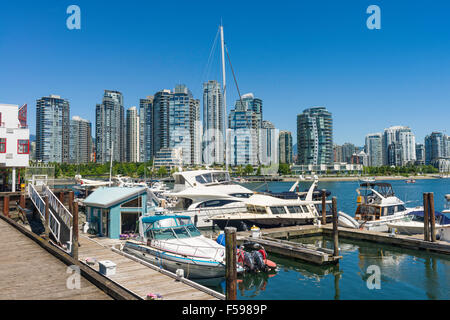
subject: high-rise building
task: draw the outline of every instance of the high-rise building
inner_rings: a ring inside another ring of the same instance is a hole
[[[200,122],[200,101],[193,98],[192,94],[185,85],[177,85],[173,91],[167,90],[163,90],[158,92],[154,95],[152,119],[152,156],[154,156],[157,152],[163,148],[182,148],[183,164],[188,165],[201,164],[201,140],[202,126]]]
[[[351,159],[352,157],[355,153],[358,150],[354,144],[350,143],[344,143],[342,146],[342,152],[343,162],[350,163],[351,163]]]
[[[450,137],[446,135],[441,132],[433,132],[425,137],[425,163],[428,165],[434,161],[440,159],[450,159]]]
[[[425,163],[425,148],[424,144],[416,144],[416,164],[419,165],[424,165]]]
[[[122,92],[106,90],[105,89],[102,103],[96,105],[96,161],[102,163],[110,161],[112,151],[112,157],[114,161],[122,162],[126,161],[125,152],[125,129],[124,108]]]
[[[382,134],[380,133],[374,133],[366,135],[365,142],[365,153],[367,154],[368,158],[368,166],[377,167],[381,166],[383,165],[382,142]]]
[[[269,121],[263,120],[261,129],[259,131],[259,144],[258,142],[259,150],[259,160],[260,164],[267,166],[274,165],[279,163],[279,130]]]
[[[69,163],[69,148],[70,126],[70,112],[69,101],[61,98],[60,96],[55,95],[51,95],[37,100],[36,109],[36,159],[46,163],[50,162],[65,163]]]
[[[139,142],[140,162],[144,162],[152,160],[152,131],[153,101],[154,100],[153,96],[148,96],[144,99],[140,99],[139,122]]]
[[[410,128],[403,126],[394,126],[384,130],[382,141],[383,163],[385,165],[403,166],[415,162],[416,158],[415,141],[415,137]]]
[[[126,162],[140,162],[140,151],[139,147],[140,141],[140,121],[137,108],[134,106],[127,110],[126,123]]]
[[[87,163],[91,161],[92,143],[92,127],[91,122],[82,118],[78,116],[73,116],[70,122],[70,162],[78,164],[79,163]]]
[[[260,162],[259,157],[259,147],[258,149],[259,132],[262,126],[262,100],[254,98],[253,93],[242,95],[242,103],[241,99],[236,101],[235,109],[231,110],[228,118],[227,143],[227,163],[233,166],[250,164],[256,166]]]
[[[250,111],[254,112],[255,122],[256,120],[256,126],[261,129],[263,118],[263,106],[262,108],[263,103],[261,99],[257,98],[255,98],[253,93],[248,93],[243,95],[242,95],[240,99],[236,101],[235,108],[236,111]]]
[[[343,153],[343,149],[341,145],[334,144],[333,148],[334,162],[337,163],[342,163],[344,162]]]
[[[211,164],[215,163],[220,164],[224,164],[225,120],[225,114],[226,114],[221,86],[217,81],[212,80],[203,84],[203,153],[203,162],[207,164]]]
[[[332,164],[334,159],[333,152],[333,129],[332,114],[324,107],[312,107],[297,116],[297,142],[298,154],[297,163],[304,165]]]
[[[292,135],[290,131],[280,131],[279,136],[279,163],[285,163],[289,164],[293,163],[293,150],[292,139]]]
[[[158,92],[154,95],[153,105],[152,120],[152,126],[151,130],[152,134],[152,138],[151,149],[152,147],[151,157],[153,158],[156,154],[161,148],[170,148],[169,143],[170,139],[169,132],[169,110],[171,94],[170,90],[165,89]]]

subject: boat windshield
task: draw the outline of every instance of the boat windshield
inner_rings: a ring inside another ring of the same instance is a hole
[[[197,182],[202,184],[217,183],[226,183],[232,181],[228,172],[213,172],[211,173],[206,173],[199,175],[198,174],[195,178]]]
[[[150,239],[161,240],[180,239],[194,237],[202,235],[195,226],[191,223],[190,218],[186,217],[178,217],[180,218],[161,219],[163,220],[156,221],[151,224],[147,225],[145,233],[146,237]]]

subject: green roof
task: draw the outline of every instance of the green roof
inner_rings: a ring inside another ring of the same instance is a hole
[[[141,194],[146,193],[146,188],[140,187],[101,187],[88,196],[83,202],[86,206],[100,207],[105,208],[109,208],[117,204],[128,200]]]

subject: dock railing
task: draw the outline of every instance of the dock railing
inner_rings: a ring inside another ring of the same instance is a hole
[[[45,203],[41,196],[36,190],[33,184],[28,184],[28,196],[32,201],[44,221],[45,219]],[[50,231],[58,242],[60,242],[61,236],[61,226],[53,211],[49,208],[49,227]]]

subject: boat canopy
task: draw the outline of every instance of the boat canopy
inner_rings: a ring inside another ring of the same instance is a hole
[[[363,188],[370,188],[375,190],[380,193],[383,197],[386,197],[395,196],[392,186],[390,183],[380,183],[374,182],[376,183],[364,183],[360,184],[360,187]]]
[[[174,219],[172,220],[183,219],[188,219],[190,222],[190,216],[176,215],[156,215],[154,216],[147,216],[142,218],[142,222],[145,223],[151,224],[157,221],[168,219]]]
[[[450,224],[450,218],[446,215],[443,213],[435,211],[435,216],[439,221],[440,219],[440,224],[443,225]],[[421,217],[424,217],[424,212],[423,210],[419,210],[417,211],[413,211],[407,214],[409,215],[413,215]]]

